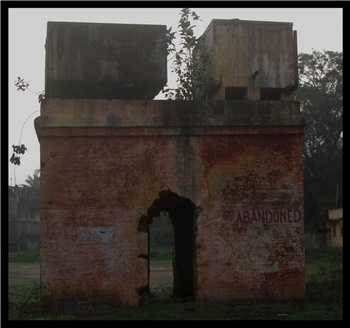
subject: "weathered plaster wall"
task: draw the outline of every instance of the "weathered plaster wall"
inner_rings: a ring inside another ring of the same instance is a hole
[[[42,105],[42,115],[34,121],[41,146],[41,181],[42,187],[41,212],[41,284],[51,292],[54,302],[65,304],[93,299],[103,299],[127,305],[137,304],[148,283],[148,243],[144,217],[160,191],[169,189],[192,201],[197,206],[193,236],[195,253],[193,266],[194,272],[194,297],[199,300],[242,301],[304,298],[304,263],[303,192],[301,162],[301,138],[305,121],[299,116],[299,104],[294,102],[243,102],[235,101],[189,102],[166,101],[82,100],[47,99]]]
[[[115,24],[75,22],[47,22],[45,77],[45,94],[47,98],[87,98],[102,99],[106,98],[113,99],[153,99],[160,91],[167,82],[167,64],[166,53],[161,47],[160,42],[162,34],[166,32],[166,25]]]
[[[213,99],[228,99],[224,89],[227,87],[245,87],[247,90],[244,99],[253,100],[261,100],[261,88],[285,89],[277,100],[293,100],[294,95],[290,92],[290,88],[298,83],[297,62],[297,46],[296,33],[293,29],[293,24],[286,22],[276,22],[250,21],[235,19],[229,19],[225,20],[217,19],[213,19],[203,34],[206,46],[210,49],[213,56],[210,71],[211,76],[217,81],[221,81],[222,87],[213,95]]]

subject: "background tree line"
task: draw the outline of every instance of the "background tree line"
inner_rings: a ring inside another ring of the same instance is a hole
[[[342,52],[322,51],[314,51],[310,54],[301,53],[298,58],[299,72],[299,87],[297,91],[297,100],[300,101],[301,111],[307,122],[303,139],[303,159],[304,193],[305,226],[307,230],[314,230],[318,228],[324,228],[328,215],[328,209],[343,208],[343,56]]]

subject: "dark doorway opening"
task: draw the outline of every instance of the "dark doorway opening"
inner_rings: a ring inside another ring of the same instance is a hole
[[[173,235],[172,263],[173,269],[173,285],[172,296],[176,298],[189,298],[193,299],[194,293],[194,242],[193,238],[194,232],[194,218],[195,206],[190,200],[180,196],[169,190],[159,192],[159,198],[154,201],[148,211],[147,215],[150,225],[153,221],[153,218],[156,218],[162,215],[161,212],[167,212],[172,225]]]

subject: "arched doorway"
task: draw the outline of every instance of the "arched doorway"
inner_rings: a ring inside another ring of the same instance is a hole
[[[151,224],[154,218],[159,216],[161,212],[167,212],[173,226],[173,276],[174,280],[173,285],[173,296],[179,298],[193,298],[194,294],[194,220],[195,206],[190,200],[180,196],[170,190],[164,190],[159,193],[159,198],[154,201],[149,209],[147,214],[149,224]]]

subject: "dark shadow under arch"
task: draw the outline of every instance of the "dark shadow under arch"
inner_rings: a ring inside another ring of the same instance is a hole
[[[158,217],[161,212],[168,212],[174,231],[174,243],[173,250],[174,254],[173,259],[173,274],[174,278],[173,291],[173,296],[180,298],[189,298],[193,299],[194,295],[194,215],[196,206],[188,199],[180,196],[170,190],[164,190],[159,193],[159,198],[154,201],[148,211],[147,215],[149,224],[151,224],[154,217]]]

